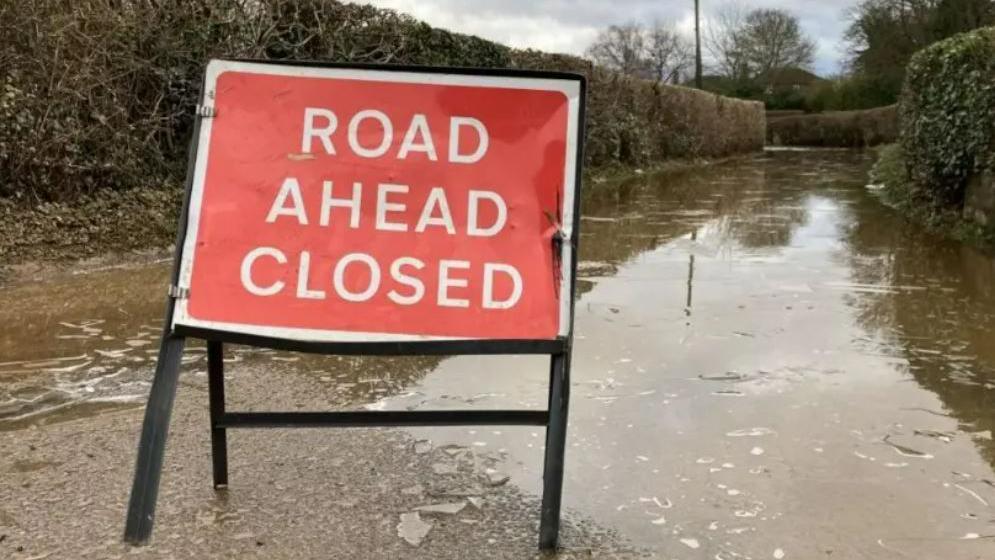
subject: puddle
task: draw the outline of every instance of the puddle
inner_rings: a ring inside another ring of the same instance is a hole
[[[0,431],[74,419],[141,405],[147,396],[158,350],[168,262],[65,275],[45,284],[31,283],[0,288],[0,359]],[[439,357],[417,357],[392,359],[333,356],[295,355],[261,349],[233,346],[227,349],[225,362],[232,374],[249,376],[259,368],[279,369],[290,375],[311,375],[327,385],[329,407],[366,404],[401,391],[440,362]],[[203,380],[206,370],[206,352],[203,344],[195,340],[188,345],[183,358],[183,380]]]
[[[896,549],[956,558],[984,554],[981,548],[950,550],[961,535],[989,530],[975,515],[995,499],[995,488],[977,481],[965,486],[952,472],[970,471],[975,479],[992,479],[995,449],[988,435],[995,424],[995,262],[969,249],[928,236],[885,208],[863,189],[869,157],[847,151],[780,151],[702,172],[661,178],[586,201],[593,215],[626,219],[585,221],[580,255],[598,275],[579,300],[564,505],[610,522],[635,541],[667,556],[686,557],[692,542],[700,558],[824,557],[828,549],[842,557],[898,554],[875,545],[879,539]],[[459,357],[444,362],[403,395],[385,400],[384,408],[453,408],[468,405],[458,395],[491,394],[472,403],[477,408],[545,407],[546,362],[539,358]],[[543,431],[506,428],[501,436],[475,429],[421,429],[415,435],[465,446],[479,440],[501,455],[514,484],[538,493]],[[673,500],[666,514],[637,499],[649,492]]]
[[[870,156],[855,151],[782,150],[697,171],[641,178],[585,196],[576,334],[564,505],[619,531],[626,538],[668,557],[765,558],[866,557],[985,557],[991,539],[962,537],[991,534],[989,504],[995,503],[995,446],[990,435],[995,426],[995,262],[975,251],[930,237],[880,205],[864,187]],[[157,348],[167,263],[111,269],[0,289],[0,430],[13,430],[138,405],[146,395]],[[225,357],[234,392],[262,368],[316,381],[328,408],[365,407],[374,409],[545,408],[548,361],[538,357],[379,358],[305,356],[231,347]],[[537,495],[544,433],[533,427],[412,429],[414,435],[454,454],[488,457],[485,483],[512,484]],[[447,522],[444,511],[396,512],[396,531],[412,544],[430,536],[431,525]],[[205,353],[195,344],[184,360],[183,382],[204,385]],[[437,508],[455,510],[462,499],[440,497]],[[441,476],[457,467],[455,462],[433,465]]]

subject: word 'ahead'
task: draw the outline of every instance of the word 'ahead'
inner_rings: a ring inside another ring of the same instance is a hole
[[[215,60],[208,68],[205,97],[214,114],[201,124],[179,284],[186,297],[177,304],[173,324],[296,340],[552,339],[568,333],[572,264],[571,239],[576,178],[579,87],[575,81],[535,78],[291,66]]]

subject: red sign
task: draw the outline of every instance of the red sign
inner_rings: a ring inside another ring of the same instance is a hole
[[[188,290],[175,309],[174,324],[298,340],[551,339],[568,333],[572,266],[569,243],[556,243],[553,237],[569,239],[574,223],[580,84],[579,80],[283,65],[213,60],[207,70],[205,104],[214,112],[200,127],[179,286]]]

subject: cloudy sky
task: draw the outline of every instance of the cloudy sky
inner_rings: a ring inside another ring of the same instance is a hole
[[[476,35],[517,47],[530,47],[542,50],[581,54],[600,28],[633,20],[647,22],[656,20],[673,22],[688,33],[693,31],[693,0],[373,0],[369,3],[408,13],[435,26]],[[836,73],[845,54],[841,38],[846,25],[845,11],[859,0],[741,0],[738,5],[750,8],[759,7],[783,8],[798,16],[804,32],[814,39],[818,47],[814,69],[820,75]],[[703,15],[707,16],[709,9],[724,4],[730,0],[701,0]]]

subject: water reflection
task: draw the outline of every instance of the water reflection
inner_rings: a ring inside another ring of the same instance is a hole
[[[670,434],[675,427],[719,440],[740,427],[718,427],[697,418],[718,405],[773,428],[784,413],[766,416],[748,397],[767,398],[804,390],[812,402],[822,402],[821,387],[862,387],[879,376],[881,385],[870,388],[893,400],[875,421],[886,426],[903,422],[899,410],[924,408],[926,416],[950,415],[979,450],[994,465],[992,389],[995,385],[995,274],[992,260],[967,249],[928,237],[884,208],[862,188],[870,156],[846,152],[768,154],[692,171],[688,170],[593,187],[585,197],[582,230],[576,423],[588,446],[626,445],[601,408],[625,403],[632,422]],[[167,266],[166,262],[59,277],[43,283],[28,283],[0,289],[0,430],[140,403],[147,393],[157,342]],[[544,366],[533,379],[526,374],[533,358],[374,358],[306,356],[233,347],[226,354],[236,387],[264,369],[318,381],[329,408],[369,405],[428,407],[543,406]],[[832,417],[875,418],[853,400],[820,411]],[[203,377],[204,349],[195,345],[185,357],[185,379]],[[933,406],[885,373],[907,376],[941,400]],[[666,440],[701,457],[717,454],[703,443]],[[768,406],[814,407],[797,396]],[[585,446],[586,462],[598,462],[598,450]],[[918,439],[888,439],[904,447],[916,447]],[[487,374],[488,388],[466,372]],[[870,438],[876,446],[899,428]],[[652,459],[655,451],[640,449],[632,454]],[[919,425],[921,433],[948,431]],[[828,448],[829,443],[810,443],[809,448]],[[699,399],[726,398],[720,405]]]
[[[847,152],[773,153],[689,174],[645,178],[586,201],[582,256],[588,288],[578,306],[566,496],[566,506],[609,522],[664,557],[769,557],[775,549],[803,559],[823,556],[892,558],[985,556],[983,543],[963,536],[988,534],[989,504],[995,503],[989,417],[993,305],[990,295],[991,260],[914,232],[864,189],[870,155]],[[386,406],[414,408],[466,407],[469,394],[477,407],[542,407],[545,384],[543,360],[461,357],[448,360]],[[484,429],[459,432],[427,429],[415,433],[438,443],[498,454],[515,483],[536,491],[542,433]]]
[[[855,218],[846,238],[854,280],[861,288],[852,292],[849,302],[859,311],[859,320],[871,337],[865,343],[880,352],[897,352],[907,360],[907,372],[922,386],[939,396],[944,406],[943,410],[930,411],[936,414],[947,414],[957,419],[961,429],[968,433],[991,464],[995,465],[995,446],[992,441],[992,430],[995,426],[995,281],[995,260],[967,247],[934,238],[893,215],[877,211],[873,201],[862,199],[854,208]]]
[[[164,298],[168,276],[168,263],[163,262],[57,276],[44,282],[27,282],[0,290],[0,430],[69,419],[140,404],[146,399],[158,349]],[[362,405],[399,392],[439,363],[439,357],[372,358],[294,354],[229,345],[225,351],[229,371],[251,383],[252,375],[264,369],[316,378],[328,392],[323,398],[332,408]],[[188,345],[183,358],[184,378],[203,379],[206,369],[206,349],[197,340]]]
[[[581,250],[581,271],[591,276],[613,272],[632,257],[686,236],[688,242],[679,244],[693,252],[703,252],[713,257],[722,247],[697,244],[699,229],[706,228],[711,239],[735,240],[739,246],[761,249],[785,245],[794,228],[804,223],[806,213],[799,203],[809,185],[790,186],[779,182],[791,182],[796,176],[789,170],[771,173],[763,163],[765,158],[759,157],[697,170],[681,170],[648,177],[634,177],[618,185],[595,186],[584,200]]]
[[[163,262],[72,273],[7,287],[0,291],[0,410],[0,428],[11,429],[140,403],[146,397],[157,348],[169,263]],[[742,232],[757,247],[788,235],[786,228],[799,224],[805,213],[783,221],[772,204],[795,204],[793,199],[772,202],[767,193],[766,167],[748,161],[729,166],[676,172],[649,180],[639,177],[593,189],[585,200],[579,294],[592,290],[598,279],[610,276],[625,262],[679,236],[687,235],[692,260],[695,251],[713,255],[717,248],[696,244],[699,228]],[[357,406],[399,393],[439,363],[438,357],[394,358],[327,357],[290,354],[230,346],[226,361],[240,364],[231,371],[248,376],[262,367],[316,377],[327,385],[329,404],[339,407]],[[184,358],[185,375],[202,376],[206,365],[204,347],[190,344]]]

